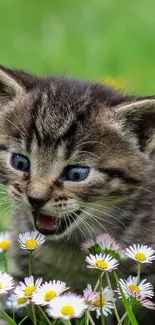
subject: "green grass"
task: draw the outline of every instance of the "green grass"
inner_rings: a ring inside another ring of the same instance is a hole
[[[7,66],[21,68],[40,74],[64,74],[94,80],[100,80],[106,77],[124,79],[131,89],[137,92],[146,93],[154,93],[155,29],[155,21],[154,17],[155,5],[154,0],[132,0],[128,1],[118,0],[47,0],[0,0],[0,62]]]

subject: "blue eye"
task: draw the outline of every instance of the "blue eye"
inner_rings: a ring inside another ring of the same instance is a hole
[[[82,181],[87,178],[87,177],[89,173],[89,168],[87,167],[72,166],[68,166],[65,173],[64,178],[67,180],[75,182],[78,182]]]
[[[14,168],[23,172],[29,172],[30,170],[30,163],[29,159],[25,156],[20,154],[12,154],[11,161],[12,168],[13,166]]]

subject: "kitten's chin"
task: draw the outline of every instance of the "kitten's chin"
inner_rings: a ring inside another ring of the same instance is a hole
[[[74,222],[76,218],[81,212],[80,209],[72,214],[66,217],[66,216],[59,218],[53,217],[50,215],[48,215],[34,211],[33,213],[35,228],[41,233],[45,235],[54,235],[59,236],[65,232]]]

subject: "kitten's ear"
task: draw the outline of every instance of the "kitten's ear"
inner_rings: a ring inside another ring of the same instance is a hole
[[[0,67],[0,105],[4,104],[16,97],[23,94],[24,93],[24,89],[22,85],[13,77],[8,73]]]
[[[155,137],[155,98],[143,98],[145,99],[133,100],[132,102],[123,104],[117,108],[117,112],[119,120],[121,120],[124,127],[129,129],[134,132],[138,139],[140,145],[143,150],[150,148],[149,150],[154,149],[155,149],[155,143],[153,149],[152,144],[152,139],[154,143]]]
[[[129,102],[130,103],[125,103],[119,106],[117,110],[120,116],[121,116],[126,119],[131,118],[140,118],[149,113],[155,114],[155,98],[145,98],[143,99],[137,100]]]

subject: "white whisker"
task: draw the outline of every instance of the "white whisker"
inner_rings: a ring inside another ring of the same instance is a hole
[[[104,228],[104,224],[103,226],[97,219],[96,221],[96,216],[91,214],[88,212],[84,210],[82,210],[82,211],[93,219],[99,224],[101,228],[103,228],[104,231],[107,232],[105,226]],[[102,218],[102,220],[103,220],[103,219]]]
[[[81,146],[82,145],[82,146],[89,143],[94,143],[95,145],[95,143],[98,144],[99,144],[105,147],[112,149],[112,147],[108,146],[108,145],[98,141],[93,140],[90,140],[86,141],[81,143],[83,144],[80,144],[77,146],[75,147]]]
[[[19,118],[13,110],[12,112],[17,119],[21,126],[22,126],[23,130],[23,132],[24,130],[26,134],[29,138],[29,135],[23,124]]]
[[[125,214],[124,209],[122,209],[118,207],[113,207],[112,210],[115,210],[119,212],[119,214],[126,218],[126,219],[131,220],[131,218],[130,218]],[[97,207],[101,207],[101,208],[109,210],[109,206],[108,208],[107,206],[95,203],[87,202],[86,204],[89,205],[91,205]],[[85,204],[85,203],[83,201],[79,201],[80,203]]]
[[[83,231],[80,227],[76,221],[76,218],[73,218],[74,217],[72,216],[70,217],[74,219],[74,221],[76,225],[79,229],[80,231],[83,235],[85,239],[87,239],[86,236]],[[76,217],[78,217],[78,215],[74,212],[71,213]]]
[[[23,134],[22,130],[15,124],[11,121],[5,117],[3,116],[0,117],[7,121],[12,125],[19,131],[20,131],[21,134]]]
[[[75,144],[76,146],[80,145],[81,142],[84,142],[82,141],[86,139],[90,136],[88,135],[91,135],[93,131],[90,131],[86,136],[81,139]]]
[[[94,238],[94,236],[92,234],[93,232],[96,237],[96,233],[93,228],[89,225],[87,221],[82,218],[83,217],[79,215],[78,217],[85,226],[89,233],[90,233],[90,237]],[[82,210],[81,210],[82,212],[84,211]]]
[[[125,224],[120,220],[116,217],[115,217],[112,215],[104,211],[99,210],[92,207],[93,208],[89,207],[88,208],[92,210],[106,215],[107,216],[108,216],[113,219],[117,221],[118,223],[122,224],[124,228],[126,228]],[[106,222],[108,221],[106,220],[105,220]]]

